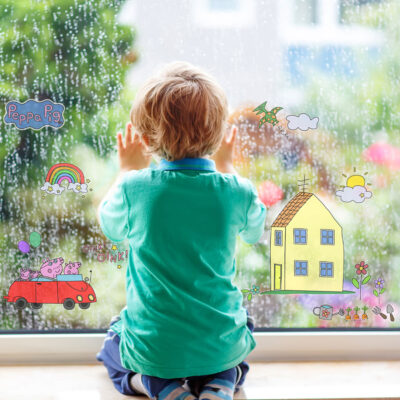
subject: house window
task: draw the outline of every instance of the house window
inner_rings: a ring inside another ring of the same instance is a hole
[[[295,261],[295,275],[304,276],[306,276],[308,273],[308,262],[306,261]]]
[[[280,230],[276,230],[275,233],[275,245],[277,246],[281,246],[282,244],[282,231]]]
[[[307,230],[305,229],[294,229],[294,243],[297,244],[306,244],[307,242]]]
[[[309,25],[317,23],[318,13],[318,0],[296,0],[294,3],[293,22],[294,24]]]
[[[334,230],[330,230],[322,229],[321,232],[321,244],[323,245],[330,244],[330,245],[334,244]]]
[[[195,0],[191,2],[192,6],[192,18],[195,26],[202,28],[216,28],[220,29],[229,28],[235,28],[235,29],[253,26],[257,21],[257,17],[255,4],[255,0]]]
[[[331,262],[320,262],[320,276],[323,277],[333,277],[333,263]]]

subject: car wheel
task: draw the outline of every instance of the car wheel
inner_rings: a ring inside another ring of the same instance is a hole
[[[31,303],[31,308],[34,309],[41,309],[43,305],[42,303]]]
[[[82,309],[88,309],[90,307],[90,303],[79,303],[79,307]]]
[[[63,305],[66,310],[70,310],[74,309],[75,305],[75,303],[73,299],[69,298],[68,298],[64,300]]]
[[[25,308],[27,304],[27,302],[25,298],[19,298],[15,303],[16,308],[19,310],[21,310]]]

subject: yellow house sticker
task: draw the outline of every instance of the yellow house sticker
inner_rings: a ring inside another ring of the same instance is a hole
[[[325,205],[313,193],[301,192],[290,200],[272,224],[270,252],[271,268],[270,274],[271,280],[270,285],[271,291],[265,293],[272,294],[299,293],[354,293],[349,291],[343,291],[344,271],[344,252],[342,228]]]

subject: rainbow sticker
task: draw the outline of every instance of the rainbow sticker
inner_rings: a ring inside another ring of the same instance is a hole
[[[75,192],[76,193],[87,193],[87,183],[89,183],[89,179],[85,181],[84,175],[81,169],[76,166],[72,164],[66,163],[60,163],[52,166],[48,172],[45,183],[41,190],[48,194],[59,195],[65,190],[65,186],[62,185],[62,183],[65,179],[68,183],[67,189]]]

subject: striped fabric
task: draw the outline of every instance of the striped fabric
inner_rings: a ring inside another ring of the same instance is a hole
[[[196,399],[191,393],[186,390],[177,382],[173,382],[162,390],[156,398],[158,400],[196,400]]]
[[[234,392],[234,385],[231,381],[217,378],[209,382],[203,389],[200,395],[199,400],[232,400]]]

